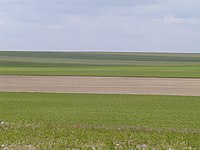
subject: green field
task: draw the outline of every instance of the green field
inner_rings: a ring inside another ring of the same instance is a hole
[[[154,53],[135,53],[99,52],[5,52],[1,51],[0,54],[0,75],[59,75],[82,76],[121,76],[154,77],[181,77],[200,78],[200,54],[186,54]]]
[[[158,150],[163,149],[174,150],[178,149],[195,150],[200,149],[200,108],[200,97],[163,96],[135,95],[116,95],[94,94],[72,94],[16,93],[0,93],[0,120],[4,121],[0,126],[0,149],[16,149],[20,150],[31,149],[66,149],[70,150],[83,149],[95,150],[124,149],[135,149],[142,150],[153,149]],[[200,78],[200,54],[189,54],[149,53],[85,52],[6,52],[0,51],[0,75],[59,75],[82,76],[111,76],[144,77],[172,77],[195,78]]]
[[[142,149],[142,147],[146,147],[150,149],[196,149],[200,148],[200,108],[200,97],[157,96],[129,95],[109,95],[87,94],[53,94],[31,93],[0,93],[0,119],[8,123],[0,125],[0,145],[10,148],[17,149],[21,149],[27,146],[39,149],[73,149]]]

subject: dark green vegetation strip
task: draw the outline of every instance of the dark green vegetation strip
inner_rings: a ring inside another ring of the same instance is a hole
[[[145,77],[179,77],[200,78],[200,54],[181,54],[159,53],[131,53],[91,52],[0,52],[0,74],[3,75],[57,75],[90,76],[122,76]]]
[[[28,146],[45,149],[64,149],[68,148],[87,149],[97,148],[104,149],[141,149],[144,147],[159,149],[184,149],[200,148],[200,108],[200,97],[157,96],[127,95],[107,95],[85,94],[56,94],[22,93],[0,93],[0,118],[8,123],[0,125],[0,144],[6,147],[17,149]]]

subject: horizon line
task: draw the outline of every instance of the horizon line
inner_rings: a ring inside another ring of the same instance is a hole
[[[121,53],[125,52],[140,53],[175,53],[173,54],[177,53],[190,54],[200,54],[200,52],[187,52],[171,51],[141,51],[125,50],[49,50],[51,49],[47,50],[37,50],[31,49],[27,50],[21,49],[0,49],[0,51],[18,52],[117,52]]]

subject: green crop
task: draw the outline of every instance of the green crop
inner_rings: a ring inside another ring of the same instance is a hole
[[[139,77],[177,77],[200,78],[200,54],[184,54],[150,53],[106,53],[84,52],[80,53],[66,52],[0,52],[0,75],[59,75],[66,76],[64,75],[73,76],[116,76]]]
[[[31,93],[0,93],[0,119],[6,123],[0,125],[0,144],[11,149],[22,149],[28,147],[40,149],[127,149],[140,149],[144,148],[154,149],[196,149],[200,148],[200,108],[200,97],[163,96],[127,95],[69,94],[53,94]]]

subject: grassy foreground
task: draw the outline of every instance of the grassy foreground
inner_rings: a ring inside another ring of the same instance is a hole
[[[0,93],[0,119],[8,123],[0,124],[0,144],[2,148],[19,149],[86,149],[171,149],[196,149],[200,148],[200,108],[200,97],[157,96],[129,95],[109,95],[87,94],[53,94],[31,93]]]
[[[200,78],[200,54],[179,54],[157,53],[125,53],[85,52],[0,52],[0,75],[59,75],[82,76],[122,76],[145,77],[181,77]]]

